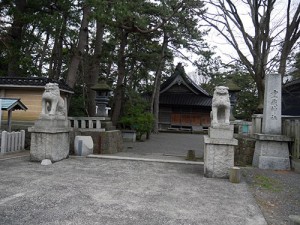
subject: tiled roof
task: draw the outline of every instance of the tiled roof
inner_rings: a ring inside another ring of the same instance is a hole
[[[48,78],[28,77],[0,77],[0,87],[9,86],[30,86],[43,87],[48,83],[56,83],[58,84],[60,89],[65,91],[73,93],[73,89],[68,86],[64,81],[60,80],[55,80]]]
[[[4,110],[25,110],[29,109],[19,100],[21,99],[13,98],[0,98],[1,102],[1,109]]]
[[[161,94],[160,97],[160,101],[159,99],[160,104],[169,105],[195,106],[206,107],[211,107],[212,103],[212,97],[206,96],[197,95],[189,93],[184,94],[184,93],[176,93],[171,94],[167,93],[165,94]]]
[[[166,81],[161,84],[161,86],[160,91],[163,92],[167,91],[169,88],[174,85],[174,82],[176,82],[176,80],[181,80],[181,79],[194,91],[199,94],[206,95],[206,96],[210,96],[203,88],[198,85],[189,77],[188,76],[184,71],[182,72],[175,71],[173,75],[169,77]],[[173,83],[173,85],[171,84]]]

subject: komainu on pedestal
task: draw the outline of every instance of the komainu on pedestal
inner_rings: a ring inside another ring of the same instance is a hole
[[[39,119],[35,122],[34,126],[28,129],[31,134],[31,140],[30,155],[32,161],[41,161],[44,159],[48,159],[52,161],[52,162],[59,161],[68,157],[69,153],[69,132],[70,130],[67,118],[67,111],[66,102],[60,95],[58,84],[54,83],[49,83],[45,85],[45,90],[42,96],[42,110]]]
[[[233,125],[230,125],[229,119],[230,117],[230,102],[229,97],[228,88],[224,86],[217,86],[215,89],[212,102],[211,121],[211,126],[209,129],[208,136],[204,136],[204,176],[211,178],[228,178],[230,168],[234,166],[234,146],[238,143],[236,139],[233,138]]]

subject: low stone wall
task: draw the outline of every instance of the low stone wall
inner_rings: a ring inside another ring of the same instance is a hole
[[[101,132],[100,135],[101,148],[99,153],[102,154],[111,154],[123,151],[123,143],[122,134],[120,130],[113,130],[111,131]]]
[[[238,146],[235,147],[234,155],[234,159],[235,165],[240,166],[252,165],[252,163],[255,147],[255,139],[250,137],[246,136],[239,135],[234,138],[238,139]]]
[[[89,131],[78,130],[74,131],[70,131],[70,154],[74,154],[74,141],[76,136],[91,136],[93,140],[94,146],[93,154],[111,154],[115,153],[120,152],[123,150],[123,144],[122,135],[120,130],[104,131]]]

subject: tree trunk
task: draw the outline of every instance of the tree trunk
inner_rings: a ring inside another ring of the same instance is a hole
[[[27,0],[15,0],[15,9],[13,15],[13,22],[10,31],[10,38],[8,46],[9,46],[9,55],[8,68],[7,75],[10,77],[20,76],[19,71],[20,62],[21,54],[20,54],[22,43],[22,37],[23,29],[25,25],[25,22],[23,18],[22,18],[27,5]]]
[[[43,65],[46,54],[46,53],[48,46],[49,39],[50,35],[48,29],[46,32],[46,38],[44,43],[43,48],[40,59],[38,67],[38,72],[40,76],[42,75]]]
[[[300,19],[299,14],[300,16],[300,5],[299,3],[296,11],[291,21],[290,20],[290,12],[291,0],[288,0],[287,13],[287,21],[285,37],[281,52],[280,59],[280,63],[278,71],[282,78],[282,80],[284,76],[286,71],[286,65],[288,57],[293,47],[298,40],[300,36],[300,32],[299,27]]]
[[[91,8],[88,4],[84,4],[83,9],[83,16],[81,24],[80,32],[79,33],[79,37],[77,49],[76,48],[73,57],[71,58],[71,62],[69,66],[66,83],[72,88],[74,88],[76,82],[78,67],[81,60],[81,55],[82,57],[86,44],[87,46],[88,28],[89,16],[91,12]]]
[[[258,104],[256,113],[262,114],[263,113],[264,99],[264,88],[265,90],[264,81],[266,79],[262,79],[262,75],[258,74],[256,74],[255,80],[258,93]]]
[[[96,23],[96,34],[95,45],[94,54],[91,61],[89,73],[85,76],[87,87],[87,99],[88,115],[91,116],[95,116],[96,107],[95,102],[96,92],[90,89],[91,87],[97,83],[99,77],[100,71],[100,63],[102,50],[104,27],[103,23],[102,23],[98,21]]]
[[[120,37],[121,35],[120,43],[120,47],[118,55],[118,75],[116,87],[114,95],[114,102],[112,118],[112,123],[116,126],[120,116],[122,106],[122,102],[124,93],[124,88],[125,68],[125,49],[127,45],[128,32],[123,30],[124,29],[120,29]]]
[[[159,127],[158,128],[159,118],[159,101],[160,91],[161,79],[162,71],[164,67],[165,63],[165,53],[167,50],[168,46],[168,42],[169,38],[166,31],[164,29],[164,37],[161,52],[159,64],[156,71],[155,78],[154,90],[152,95],[151,102],[151,111],[154,115],[154,127],[153,131],[154,133],[158,133]]]
[[[56,58],[55,63],[56,61],[54,68],[54,79],[58,79],[57,80],[60,78],[62,65],[63,55],[62,50],[63,52],[63,40],[65,35],[67,22],[67,17],[65,14],[63,17],[62,27],[61,27],[58,39],[57,47],[56,52]]]

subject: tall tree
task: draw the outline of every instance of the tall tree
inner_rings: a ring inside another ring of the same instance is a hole
[[[78,40],[78,44],[73,51],[74,51],[71,60],[68,70],[67,79],[67,83],[70,87],[74,88],[76,81],[78,69],[79,63],[80,65],[81,58],[84,52],[88,39],[88,27],[89,19],[91,12],[91,6],[85,1],[83,4],[83,12],[80,30]]]
[[[280,50],[281,53],[279,61],[279,67],[278,71],[281,75],[282,77],[284,76],[286,72],[286,68],[288,57],[291,52],[293,47],[298,40],[300,36],[300,30],[299,26],[300,20],[300,3],[299,3],[295,13],[294,14],[292,18],[291,17],[291,0],[288,0],[288,2],[286,10],[286,19],[287,17],[286,24],[286,28],[284,40],[282,44],[281,51]]]
[[[254,80],[255,80],[258,92],[259,104],[258,108],[261,110],[263,106],[264,84],[265,74],[274,70],[274,64],[278,64],[278,57],[270,57],[270,53],[278,46],[275,40],[279,38],[283,28],[278,26],[281,22],[274,23],[274,9],[279,1],[273,0],[266,0],[242,1],[237,7],[237,3],[231,0],[207,0],[206,2],[213,10],[203,15],[203,19],[223,36],[227,41],[235,50],[238,56],[237,60],[243,63]],[[286,14],[287,22],[284,28],[286,35],[284,40],[280,40],[281,44],[281,49],[277,52],[281,54],[280,59],[279,73],[284,74],[285,72],[286,59],[299,36],[299,9],[300,5],[298,2],[292,21],[290,20],[291,4],[291,0],[286,0],[288,1]],[[249,16],[245,21],[245,14]],[[276,24],[275,27],[271,25]]]
[[[168,33],[164,28],[163,44],[162,42],[161,53],[158,61],[158,65],[155,74],[155,79],[152,96],[151,99],[151,112],[153,113],[154,117],[154,127],[153,131],[154,133],[158,133],[159,127],[158,128],[159,114],[159,102],[160,88],[162,72],[164,68],[166,59],[166,53],[168,49],[168,45],[169,39]]]
[[[26,24],[25,15],[26,8],[28,3],[27,0],[15,0],[15,6],[13,10],[13,16],[12,14],[13,22],[9,31],[8,46],[8,53],[9,57],[8,64],[8,68],[7,75],[11,77],[16,76],[20,76],[19,65],[20,67],[19,63],[21,60],[21,54],[22,40],[23,30]]]

